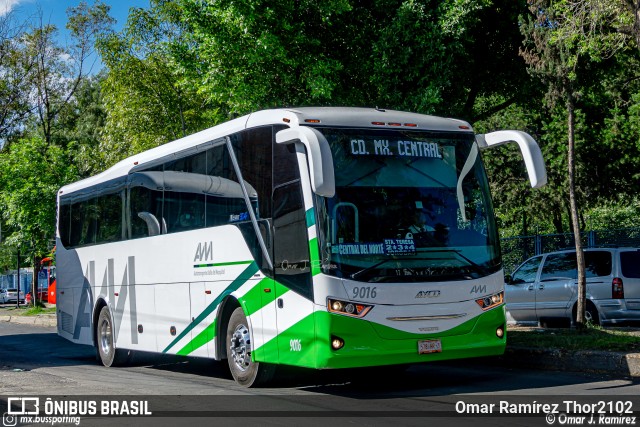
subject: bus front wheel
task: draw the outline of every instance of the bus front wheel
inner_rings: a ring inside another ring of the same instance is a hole
[[[227,355],[229,367],[234,380],[239,384],[248,387],[256,386],[266,383],[272,378],[275,366],[252,361],[252,345],[248,322],[242,308],[238,307],[233,312],[229,319],[226,338]]]

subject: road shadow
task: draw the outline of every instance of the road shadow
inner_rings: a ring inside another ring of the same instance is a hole
[[[408,366],[401,368],[372,368],[353,370],[318,370],[288,367],[278,367],[275,381],[269,384],[267,393],[276,394],[292,388],[320,394],[366,399],[407,398],[471,393],[492,394],[547,394],[546,389],[589,383],[598,383],[611,378],[601,375],[565,372],[544,373],[531,369],[526,365],[518,368],[506,367],[503,357],[465,359]],[[60,337],[54,332],[34,332],[0,336],[0,370],[29,370],[43,367],[85,365],[97,365],[94,348],[86,345],[76,345]],[[129,365],[143,369],[163,370],[229,381],[229,388],[238,389],[230,375],[226,361],[217,362],[207,359],[136,352]],[[636,392],[640,389],[640,381],[636,379],[627,379],[624,386],[615,385],[622,390],[626,387],[637,387]],[[602,393],[604,389],[594,386],[594,391]]]

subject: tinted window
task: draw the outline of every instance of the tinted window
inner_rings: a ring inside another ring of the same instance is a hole
[[[205,227],[205,218],[206,214],[205,203],[205,194],[211,187],[211,179],[205,174],[206,168],[206,153],[202,152],[164,164],[163,178],[164,184],[164,196],[163,215],[167,225],[167,233],[191,230]]]
[[[570,253],[552,254],[547,256],[543,268],[541,275],[541,281],[547,280],[568,278],[577,279],[577,266],[575,253]]]
[[[521,265],[517,271],[513,273],[512,278],[512,284],[525,283],[531,283],[535,281],[537,273],[542,257],[536,257],[526,261],[526,262]]]
[[[276,280],[307,298],[312,299],[310,259],[305,210],[299,180],[274,189],[274,263]]]
[[[640,251],[625,251],[621,252],[620,251],[621,270],[623,276],[629,278],[640,278]]]
[[[271,218],[272,166],[272,127],[265,127],[247,130],[231,137],[234,154],[236,157],[242,177],[248,189],[253,187],[257,197],[255,201],[257,207],[256,218]]]
[[[163,218],[162,209],[162,200],[163,196],[162,185],[162,172],[158,171],[147,171],[134,173],[129,176],[129,188],[128,192],[129,196],[129,230],[131,238],[136,238],[159,235],[166,229],[166,222]]]
[[[122,239],[122,195],[119,193],[102,195],[96,199],[96,206],[98,213],[98,227],[96,239],[96,243],[102,243],[118,241]]]
[[[246,221],[250,219],[243,193],[234,170],[226,145],[219,145],[206,151],[207,176],[210,180],[210,186],[206,193],[205,221],[207,227],[223,225]],[[255,200],[256,194],[251,187],[247,188],[250,199]]]
[[[69,202],[65,202],[61,200],[60,204],[59,215],[58,222],[59,220],[59,231],[60,239],[64,247],[70,247],[69,239],[70,235],[71,217],[71,205]]]
[[[594,277],[607,276],[611,275],[612,265],[612,259],[611,252],[607,251],[584,251],[585,259],[585,273],[587,278]]]

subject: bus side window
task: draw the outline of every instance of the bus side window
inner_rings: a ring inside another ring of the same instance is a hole
[[[140,186],[130,187],[129,193],[130,203],[130,216],[131,238],[137,238],[151,236],[157,231],[153,225],[150,227],[148,221],[154,222],[151,215],[158,224],[159,235],[162,231],[161,215],[157,215],[161,213],[162,191],[154,191],[145,187]]]

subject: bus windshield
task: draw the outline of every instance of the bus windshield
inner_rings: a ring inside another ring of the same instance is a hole
[[[401,282],[462,280],[482,277],[500,270],[500,250],[486,174],[472,133],[330,128],[320,128],[331,148],[335,170],[336,190],[333,198],[317,196],[316,203],[322,272],[330,275],[363,282]]]

